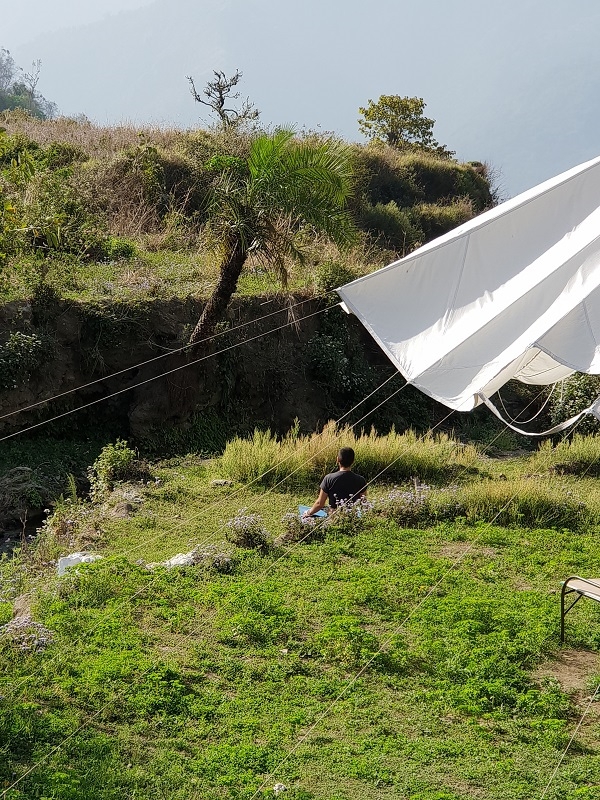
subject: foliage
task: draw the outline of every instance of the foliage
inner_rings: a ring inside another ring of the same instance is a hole
[[[442,520],[454,520],[459,518],[470,524],[484,523],[529,528],[541,527],[581,531],[600,522],[598,511],[579,499],[569,487],[553,484],[541,478],[520,478],[511,480],[490,480],[458,486],[434,489],[415,480],[412,485],[397,487],[377,499],[376,512],[404,527],[421,527],[431,525]]]
[[[552,425],[563,422],[593,404],[600,395],[600,376],[576,373],[561,382],[552,395],[549,401]],[[597,419],[591,415],[587,415],[577,426],[578,433],[582,434],[597,433],[599,429],[599,424]]]
[[[377,498],[376,510],[385,517],[392,519],[395,523],[404,527],[418,527],[424,524],[431,524],[435,519],[430,500],[431,496],[431,487],[415,479],[410,485],[402,487],[395,487],[382,497]]]
[[[330,261],[324,261],[316,270],[314,279],[317,292],[322,295],[326,295],[341,286],[354,280],[357,276],[353,270],[341,263]]]
[[[223,314],[236,287],[240,273],[250,254],[260,259],[275,272],[285,286],[287,278],[286,259],[302,260],[304,250],[316,232],[320,232],[339,245],[349,244],[355,238],[355,230],[346,204],[352,191],[352,164],[347,146],[333,139],[297,139],[290,130],[280,130],[271,135],[261,135],[252,140],[247,161],[242,166],[235,159],[216,175],[209,196],[206,231],[219,253],[221,265],[219,280],[190,339],[193,343],[211,334]]]
[[[20,331],[10,332],[4,342],[0,343],[0,389],[16,389],[19,385],[24,383],[51,357],[53,350],[52,343],[50,339],[35,332],[27,333]]]
[[[116,482],[138,477],[140,473],[140,465],[137,459],[136,451],[129,447],[126,440],[117,439],[115,443],[107,444],[101,451],[90,470],[91,493],[98,497],[113,489]]]
[[[31,73],[26,73],[16,65],[9,51],[0,47],[0,111],[22,109],[33,116],[42,119],[48,119],[56,114],[56,105],[48,101],[36,90],[42,62],[38,61],[33,63]]]
[[[254,514],[248,514],[246,509],[240,509],[235,517],[227,521],[226,539],[238,547],[262,550],[266,549],[269,539],[268,533],[264,527],[262,518],[258,515]]]
[[[479,163],[461,164],[428,151],[352,145],[314,134],[294,137],[283,147],[280,131],[272,137],[240,130],[182,131],[127,127],[101,128],[84,119],[61,118],[42,121],[20,112],[2,112],[1,123],[7,130],[0,138],[0,290],[5,299],[28,296],[34,282],[28,278],[31,264],[47,261],[42,278],[63,297],[79,298],[85,293],[105,298],[128,292],[134,272],[150,293],[206,296],[216,283],[220,264],[214,261],[227,250],[227,232],[237,231],[251,249],[243,292],[273,291],[272,271],[295,288],[313,288],[320,263],[330,261],[362,274],[424,241],[436,232],[461,221],[470,200],[475,214],[493,203],[484,167]],[[323,171],[338,163],[343,151],[345,204],[332,214],[327,224],[341,234],[340,216],[357,224],[362,233],[354,233],[356,248],[349,252],[329,243],[331,229],[321,234],[310,213],[323,217]],[[301,152],[308,150],[303,195],[309,214],[297,219]],[[252,219],[242,233],[240,215],[246,207],[256,209],[258,221],[269,219],[254,236]],[[292,166],[293,181],[287,189],[280,179],[285,163]],[[261,204],[268,195],[272,218]],[[171,261],[181,269],[160,270]],[[260,168],[260,178],[249,169],[251,163]],[[411,212],[417,204],[423,204],[422,214]],[[281,196],[290,193],[287,205],[281,206]],[[257,205],[257,190],[267,192]],[[320,169],[317,182],[308,172]],[[134,269],[118,261],[136,261]],[[444,207],[437,216],[432,203]]]
[[[222,452],[233,427],[230,419],[226,422],[214,412],[204,411],[193,414],[185,428],[175,426],[169,427],[161,425],[147,431],[143,437],[142,442],[144,452],[151,456],[174,456],[193,452],[204,457],[212,457]]]
[[[425,241],[429,241],[448,232],[454,228],[472,219],[475,214],[471,201],[467,198],[459,198],[447,204],[435,203],[419,203],[410,210],[410,217],[416,229],[423,231]]]
[[[97,438],[89,437],[83,440],[65,439],[59,440],[53,437],[46,435],[41,438],[28,439],[20,437],[4,442],[0,454],[0,519],[19,519],[27,509],[38,509],[56,502],[61,495],[66,493],[70,474],[75,477],[76,484],[81,487],[85,480],[85,470],[98,454],[102,445],[99,431]]]
[[[454,155],[433,138],[434,120],[424,116],[425,102],[421,97],[403,97],[396,95],[382,95],[377,102],[369,99],[367,107],[361,107],[359,111],[363,118],[359,120],[359,128],[366,137],[375,142],[389,145],[399,149],[424,149],[449,158]]]
[[[45,255],[55,251],[75,254],[82,258],[102,257],[102,248],[106,234],[101,221],[90,212],[81,196],[70,182],[68,176],[58,171],[35,171],[28,182],[27,191],[23,196],[19,205],[20,218],[19,241],[21,251],[31,251]]]
[[[325,521],[321,518],[312,517],[306,518],[301,518],[299,513],[288,512],[283,516],[281,521],[285,530],[274,542],[275,545],[284,545],[294,543],[305,543],[319,541],[325,537],[326,529]]]
[[[588,731],[577,727],[593,684],[600,608],[584,601],[569,613],[567,635],[583,669],[573,694],[560,688],[565,658],[557,643],[559,582],[570,573],[595,575],[599,566],[596,530],[572,524],[579,498],[598,511],[599,494],[594,480],[531,477],[531,458],[477,461],[492,470],[520,471],[521,480],[473,480],[443,488],[412,483],[397,487],[394,498],[377,482],[376,508],[353,518],[349,530],[338,528],[332,518],[325,536],[280,550],[247,548],[238,552],[233,572],[194,567],[148,570],[141,563],[180,551],[182,542],[216,539],[226,527],[233,491],[262,530],[283,531],[281,516],[307,497],[212,484],[213,467],[192,456],[155,466],[162,480],[145,487],[139,510],[128,519],[116,519],[100,506],[104,559],[71,572],[57,583],[54,563],[42,565],[58,552],[39,539],[40,556],[31,560],[25,552],[0,560],[0,627],[8,624],[19,593],[31,597],[29,621],[10,625],[17,638],[0,635],[1,742],[0,780],[15,800],[37,797],[108,799],[139,795],[152,800],[273,795],[277,783],[289,787],[283,796],[305,800],[366,800],[384,794],[428,800],[459,797],[453,786],[475,786],[483,800],[519,800],[545,790],[551,775],[553,793],[562,797],[592,796],[600,775]],[[68,520],[84,520],[91,504],[74,504],[72,496],[58,504],[53,526],[67,548],[72,531]],[[508,495],[516,507],[505,528],[490,513]],[[431,514],[443,509],[449,518],[427,527],[418,508],[429,504]],[[393,502],[413,514],[394,521],[380,509]],[[453,517],[452,504],[472,509],[472,526]],[[569,759],[555,771],[558,759],[568,746]],[[530,519],[552,526],[524,528]],[[44,770],[30,769],[44,758]]]
[[[583,531],[600,521],[597,514],[569,488],[546,480],[531,478],[522,478],[514,480],[486,481],[470,484],[458,488],[444,489],[429,499],[433,519],[448,519],[463,518],[470,523],[480,521],[507,526],[520,526],[530,528],[563,528],[575,531]]]
[[[0,525],[7,520],[25,516],[28,508],[41,505],[44,499],[45,489],[36,474],[30,467],[19,466],[8,470],[0,475]]]
[[[390,246],[404,256],[421,244],[422,234],[411,213],[398,207],[396,201],[392,200],[386,204],[378,203],[373,206],[368,206],[363,209],[360,219],[361,226],[374,236],[379,236]]]

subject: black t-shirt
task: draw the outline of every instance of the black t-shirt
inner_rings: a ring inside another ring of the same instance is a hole
[[[336,508],[337,502],[352,499],[358,500],[362,492],[366,490],[367,484],[366,480],[362,476],[350,471],[341,470],[325,475],[319,487],[327,493],[331,507]]]

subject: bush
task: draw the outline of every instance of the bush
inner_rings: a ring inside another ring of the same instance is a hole
[[[397,164],[412,175],[415,183],[421,190],[421,199],[426,203],[438,203],[452,197],[462,196],[472,205],[474,213],[479,213],[494,204],[488,181],[480,165],[464,164],[420,151],[403,153]]]
[[[97,257],[102,254],[102,248],[106,235],[104,228],[98,217],[93,214],[80,194],[61,172],[42,171],[33,175],[22,203],[21,215],[22,219],[21,247],[25,252],[30,251],[46,254],[57,251],[76,254],[80,257]]]
[[[402,527],[414,527],[432,522],[434,516],[432,510],[430,502],[431,491],[430,487],[415,480],[410,486],[403,488],[395,488],[377,502],[376,507],[377,511],[387,518],[391,519]]]
[[[373,206],[366,207],[362,212],[360,220],[361,227],[368,231],[373,236],[380,237],[403,256],[419,245],[422,239],[422,231],[412,221],[410,210],[402,209],[392,200],[386,204],[378,203]]]
[[[51,169],[57,169],[67,167],[78,162],[86,161],[88,157],[84,150],[77,146],[71,143],[59,141],[52,142],[45,150],[43,157],[46,166]]]
[[[113,489],[116,482],[139,477],[141,471],[136,452],[128,446],[126,441],[119,439],[114,443],[106,445],[90,469],[90,475],[91,491],[93,496],[100,496]]]
[[[31,374],[46,362],[52,351],[50,341],[35,333],[29,334],[17,331],[9,334],[7,340],[0,345],[0,389],[15,389],[21,384],[25,383],[30,378]]]
[[[357,276],[351,269],[335,261],[324,261],[317,269],[315,275],[315,287],[320,294],[326,294],[339,287],[354,280]]]
[[[368,146],[357,146],[355,152],[357,184],[365,187],[365,199],[367,203],[374,206],[378,204],[385,205],[392,201],[402,207],[410,206],[424,198],[423,190],[417,183],[413,172],[406,164],[399,151],[392,147]]]
[[[282,545],[294,543],[307,543],[324,540],[325,532],[325,524],[327,520],[323,518],[310,517],[306,519],[301,519],[300,514],[291,512],[283,515],[282,522],[284,526],[284,532],[275,542],[276,545]]]
[[[262,517],[258,515],[246,513],[247,509],[240,509],[235,517],[227,522],[226,540],[241,548],[251,549],[266,550],[268,546],[269,535],[263,525]]]
[[[101,256],[107,260],[130,259],[136,255],[136,247],[134,243],[126,239],[112,236],[108,236],[101,246]]]
[[[600,395],[600,376],[576,373],[562,382],[559,389],[552,394],[549,402],[552,425],[558,424],[575,415],[592,404]],[[578,425],[578,433],[598,433],[600,423],[596,418],[587,414]]]
[[[473,218],[475,214],[472,202],[467,198],[460,198],[450,203],[443,204],[437,203],[420,203],[409,211],[415,227],[423,232],[424,240],[428,241],[444,234]]]

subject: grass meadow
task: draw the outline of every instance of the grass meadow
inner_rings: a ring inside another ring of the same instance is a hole
[[[600,494],[593,472],[595,442],[576,442],[513,459],[492,460],[445,437],[371,436],[357,440],[358,470],[374,478],[394,457],[399,471],[377,478],[370,489],[371,510],[329,523],[319,535],[301,542],[285,537],[298,504],[312,502],[325,461],[279,484],[260,475],[289,456],[288,473],[318,451],[317,437],[255,438],[253,446],[236,439],[220,460],[207,461],[193,455],[149,465],[142,480],[106,480],[92,503],[68,496],[59,502],[35,541],[27,541],[0,564],[0,796],[5,800],[56,798],[63,800],[214,800],[283,797],[292,800],[589,800],[600,797],[600,718],[594,693],[600,679],[600,605],[584,600],[567,616],[567,645],[558,642],[560,583],[568,575],[600,576]],[[104,557],[57,577],[56,558],[82,548]],[[256,549],[236,545],[230,520],[262,530],[266,544]],[[198,557],[195,566],[147,568],[195,548]],[[329,448],[334,434],[328,428],[320,441]]]

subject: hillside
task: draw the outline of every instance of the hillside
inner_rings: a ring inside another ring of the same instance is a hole
[[[83,121],[60,119],[43,122],[13,111],[2,116],[6,131],[0,134],[0,188],[4,210],[0,228],[1,278],[0,284],[1,356],[5,367],[0,404],[7,413],[153,358],[161,363],[154,374],[179,366],[168,354],[184,345],[204,302],[214,288],[219,272],[219,243],[210,250],[206,232],[211,220],[207,199],[214,184],[234,164],[243,164],[252,140],[251,134],[124,128],[101,129]],[[463,164],[419,151],[402,152],[387,147],[347,146],[355,179],[349,210],[357,231],[352,248],[341,250],[306,226],[295,238],[292,249],[303,254],[302,260],[286,256],[273,272],[259,256],[251,256],[237,286],[237,311],[231,310],[226,324],[233,330],[222,346],[238,346],[233,329],[264,316],[280,327],[302,325],[303,317],[326,311],[339,322],[319,329],[340,354],[354,362],[361,359],[356,330],[344,335],[345,321],[330,310],[335,286],[382,265],[466,220],[494,203],[483,165]],[[267,422],[279,429],[290,425],[295,414],[265,416],[259,408],[246,407],[248,425]],[[201,393],[187,399],[188,413],[208,406]],[[344,378],[341,367],[328,366],[331,386]],[[312,321],[303,340],[311,339],[313,363],[318,357]],[[174,415],[158,408],[149,424],[160,424]],[[364,373],[353,379],[355,394],[370,384]],[[156,401],[156,384],[137,400]],[[307,148],[317,147],[321,139],[313,134],[304,138]],[[282,353],[278,357],[261,359],[284,369]],[[353,391],[342,392],[344,401],[352,403]],[[314,427],[315,417],[310,414],[303,427]],[[291,409],[296,399],[293,394],[285,400]],[[140,435],[141,423],[127,431]],[[338,409],[330,406],[321,422]],[[326,354],[326,338],[321,339],[321,353]],[[309,364],[302,363],[300,372],[310,372]],[[256,330],[268,332],[272,322]],[[138,378],[155,377],[146,370]],[[129,383],[111,384],[112,391]],[[217,409],[218,397],[207,407]]]
[[[518,455],[511,434],[473,414],[458,439],[450,430],[455,420],[402,382],[360,326],[341,312],[332,290],[478,213],[493,201],[484,168],[425,153],[351,146],[354,189],[348,208],[357,232],[350,249],[341,250],[302,225],[298,232],[305,259],[276,262],[289,277],[285,288],[255,255],[248,260],[226,314],[207,347],[191,353],[182,349],[219,276],[219,253],[208,248],[209,190],[224,172],[228,189],[247,166],[249,136],[127,128],[102,129],[81,121],[38,122],[13,113],[0,137],[0,187],[2,191],[0,345],[0,526],[0,792],[3,800],[122,800],[252,800],[283,796],[295,800],[527,800],[532,796],[566,800],[594,799],[600,779],[596,698],[599,605],[585,601],[568,614],[566,648],[558,640],[560,583],[568,574],[598,575],[600,450],[596,438],[580,436]],[[313,499],[341,444],[354,447],[369,499],[313,524],[302,523],[296,510]],[[58,572],[59,559],[83,550],[92,561]]]

